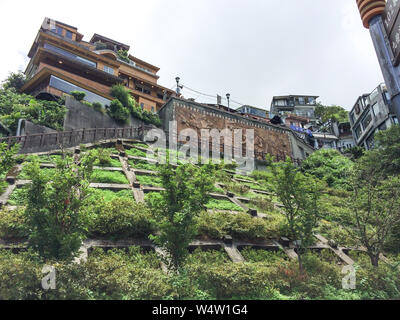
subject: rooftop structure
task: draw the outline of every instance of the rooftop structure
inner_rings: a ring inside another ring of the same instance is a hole
[[[318,96],[302,95],[289,95],[287,96],[274,96],[271,104],[270,115],[271,117],[276,116],[280,116],[285,123],[285,117],[289,115],[294,115],[306,118],[311,122],[316,122],[315,113],[315,109],[317,105],[316,98],[317,100]]]

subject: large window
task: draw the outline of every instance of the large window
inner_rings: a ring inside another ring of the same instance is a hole
[[[106,66],[104,66],[104,71],[110,74],[114,75],[114,69],[110,67]]]
[[[50,81],[50,87],[52,87],[61,91],[68,94],[73,91],[81,91],[86,93],[85,100],[92,103],[97,102],[101,103],[103,106],[108,105],[110,104],[110,100],[107,99],[94,93],[61,79],[54,76],[51,76]]]
[[[355,130],[356,138],[359,139],[361,137],[362,131],[361,125],[358,125],[356,129]]]
[[[44,46],[44,48],[54,52],[62,55],[66,57],[77,61],[88,65],[95,68],[97,67],[97,63],[76,55],[72,53],[52,45],[47,43],[45,43]]]
[[[72,32],[67,30],[66,33],[66,37],[71,40],[72,40]]]

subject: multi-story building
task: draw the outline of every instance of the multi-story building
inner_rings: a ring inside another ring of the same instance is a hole
[[[349,115],[351,128],[356,145],[363,147],[368,150],[374,148],[374,136],[376,132],[388,129],[393,124],[398,124],[399,120],[396,115],[392,107],[389,94],[384,84],[381,84],[369,94],[365,94],[359,97]]]
[[[254,116],[260,118],[265,118],[267,119],[269,115],[269,112],[266,110],[259,108],[247,105],[245,105],[236,109],[239,113],[246,115]]]
[[[89,42],[83,41],[83,35],[79,33],[77,28],[63,23],[46,18],[43,23],[31,48],[28,55],[31,59],[25,72],[28,80],[22,90],[25,93],[43,97],[61,96],[75,90],[86,92],[85,100],[92,102],[99,102],[104,105],[108,105],[113,98],[110,95],[110,88],[116,84],[122,84],[126,86],[140,106],[145,110],[157,112],[162,106],[175,92],[158,84],[158,74],[159,68],[129,54],[130,46],[97,34],[93,36]]]
[[[319,96],[290,95],[288,96],[274,96],[271,105],[270,113],[270,117],[280,116],[285,124],[287,116],[294,115],[301,117],[306,118],[312,123],[316,122],[315,111],[317,104],[316,100]]]

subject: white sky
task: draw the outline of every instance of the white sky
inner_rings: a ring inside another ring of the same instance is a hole
[[[362,26],[355,0],[184,0],[74,1],[30,1],[0,0],[0,28],[2,36],[1,45],[0,79],[4,79],[10,71],[24,70],[29,60],[27,54],[44,18],[48,17],[75,26],[89,41],[93,34],[97,33],[130,45],[132,54],[161,68],[159,83],[169,88],[174,86],[176,76],[180,76],[182,84],[205,93],[225,96],[229,91],[232,100],[268,109],[273,95],[302,94],[319,95],[321,103],[341,105],[349,110],[361,94],[370,92],[383,80],[369,33]],[[202,102],[216,102],[202,97],[184,90],[185,97],[193,97]]]

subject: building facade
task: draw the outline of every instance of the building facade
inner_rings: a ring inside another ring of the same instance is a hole
[[[157,112],[162,106],[175,92],[158,84],[158,74],[159,68],[129,54],[130,46],[97,34],[93,36],[89,42],[83,41],[83,35],[79,33],[77,28],[63,23],[46,18],[43,23],[28,54],[30,61],[25,72],[28,80],[22,89],[23,92],[39,97],[54,96],[58,97],[76,90],[86,92],[85,100],[92,103],[97,102],[107,106],[113,98],[110,95],[110,90],[113,85],[118,84],[124,85],[142,108],[148,111]]]
[[[285,118],[292,115],[308,119],[310,123],[316,123],[315,109],[317,106],[316,100],[318,96],[291,95],[290,95],[288,96],[274,96],[271,105],[270,113],[270,117],[278,116],[282,118],[283,122],[287,122]]]
[[[266,110],[247,105],[245,105],[237,109],[235,110],[241,114],[253,116],[260,118],[265,118],[265,119],[269,118],[269,112]]]
[[[376,132],[388,129],[391,125],[400,123],[396,115],[391,104],[390,97],[384,84],[381,84],[369,94],[365,94],[359,97],[349,115],[352,134],[356,145],[363,147],[368,150],[374,148],[374,137]]]

